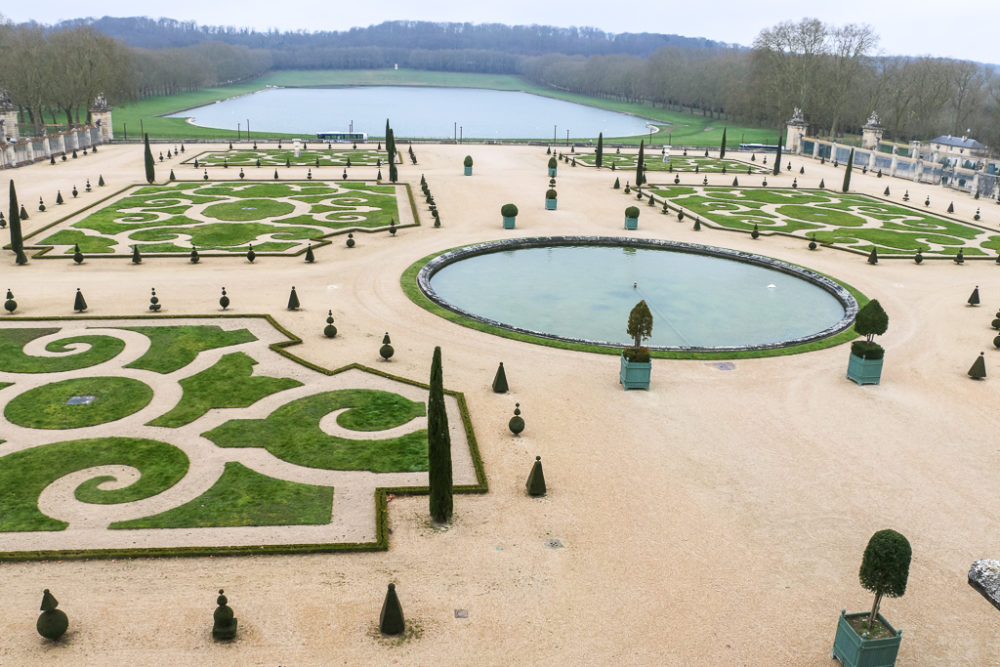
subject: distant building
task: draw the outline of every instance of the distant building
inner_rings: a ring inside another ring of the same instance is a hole
[[[976,140],[966,136],[956,137],[949,135],[943,135],[929,141],[932,158],[935,163],[970,168],[975,168],[976,164],[988,156],[988,147]]]

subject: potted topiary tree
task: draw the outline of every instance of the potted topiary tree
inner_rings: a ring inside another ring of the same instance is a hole
[[[471,176],[472,174],[473,159],[468,154],[464,159],[463,163],[464,167],[464,176]]]
[[[838,659],[845,667],[893,667],[901,640],[901,631],[892,627],[878,611],[883,596],[900,597],[905,593],[911,556],[911,548],[907,538],[890,528],[877,532],[872,536],[865,550],[859,576],[861,585],[876,595],[870,612],[848,614],[842,609],[830,658]]]
[[[546,191],[545,200],[545,206],[546,210],[555,210],[557,207],[557,193],[555,189],[551,188]]]
[[[622,350],[620,369],[620,382],[625,390],[637,388],[648,390],[651,371],[651,365],[648,348],[641,346],[642,340],[649,338],[652,332],[653,324],[653,317],[645,301],[641,300],[630,312],[626,330],[628,334],[634,341],[634,346]]]
[[[503,229],[514,229],[516,217],[518,213],[518,209],[516,205],[509,203],[501,206],[501,213],[503,221]]]
[[[865,341],[856,341],[852,342],[847,378],[855,382],[859,385],[870,384],[879,384],[884,354],[884,348],[873,340],[873,336],[882,334],[887,330],[888,320],[887,315],[877,300],[872,300],[859,310],[856,316],[854,327],[856,333],[865,337]]]
[[[630,230],[636,230],[639,214],[639,208],[635,206],[630,206],[625,209],[625,229]]]
[[[553,155],[548,161],[548,177],[555,177],[557,174],[557,160]]]

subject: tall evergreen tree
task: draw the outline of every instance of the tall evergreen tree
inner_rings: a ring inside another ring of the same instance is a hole
[[[440,347],[435,347],[432,361],[427,416],[428,450],[429,464],[428,472],[430,492],[430,513],[433,520],[439,523],[446,523],[451,519],[453,509],[452,488],[452,466],[447,415],[444,401],[441,356]]]
[[[148,184],[152,184],[155,180],[155,163],[151,151],[149,141],[148,134],[144,134],[144,153],[145,175]]]
[[[854,152],[854,148],[851,148],[845,171],[843,183],[842,187],[842,191],[846,193],[849,191],[851,177],[853,164]]]
[[[725,127],[724,129],[721,141],[720,150],[720,159],[723,159],[725,157],[726,149],[726,138],[727,132]]]
[[[11,178],[9,189],[9,210],[8,214],[10,231],[11,247],[16,256],[16,264],[23,265],[27,263],[27,259],[23,250],[23,239],[21,227],[20,208],[18,202],[14,182]]]
[[[645,180],[644,173],[644,142],[641,140],[638,156],[636,170],[636,186],[638,187],[644,184]]]
[[[601,168],[603,159],[603,134],[602,131],[599,135],[597,146],[595,154],[595,164],[597,168]]]
[[[780,174],[781,163],[782,153],[782,137],[779,132],[779,136],[776,155],[772,171],[772,174],[776,176]]]

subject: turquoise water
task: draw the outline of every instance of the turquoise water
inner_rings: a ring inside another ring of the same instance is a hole
[[[377,136],[383,136],[387,117],[398,138],[452,139],[457,137],[487,139],[527,138],[552,140],[554,134],[565,141],[567,129],[572,137],[597,137],[601,131],[605,137],[633,136],[647,133],[646,119],[521,92],[462,88],[371,86],[321,89],[293,88],[271,89],[172,114],[171,117],[192,117],[195,125],[235,130],[238,123],[245,130],[248,120],[252,132],[300,133],[306,138],[319,132],[348,130],[352,120],[354,130]]]
[[[594,246],[561,246],[509,250],[465,258],[441,268],[431,279],[431,286],[441,299],[465,311],[513,327],[569,338],[624,344],[631,342],[625,331],[629,313],[638,300],[645,299],[654,317],[653,337],[645,344],[661,347],[729,347],[774,344],[815,334],[839,323],[846,311],[838,299],[822,288],[796,276],[744,262],[696,254],[653,249]]]

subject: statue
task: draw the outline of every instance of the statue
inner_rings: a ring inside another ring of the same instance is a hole
[[[867,127],[880,127],[881,125],[880,120],[876,112],[873,111],[869,117],[866,124]]]
[[[802,109],[799,107],[795,107],[793,110],[793,115],[789,122],[791,124],[805,124]]]

